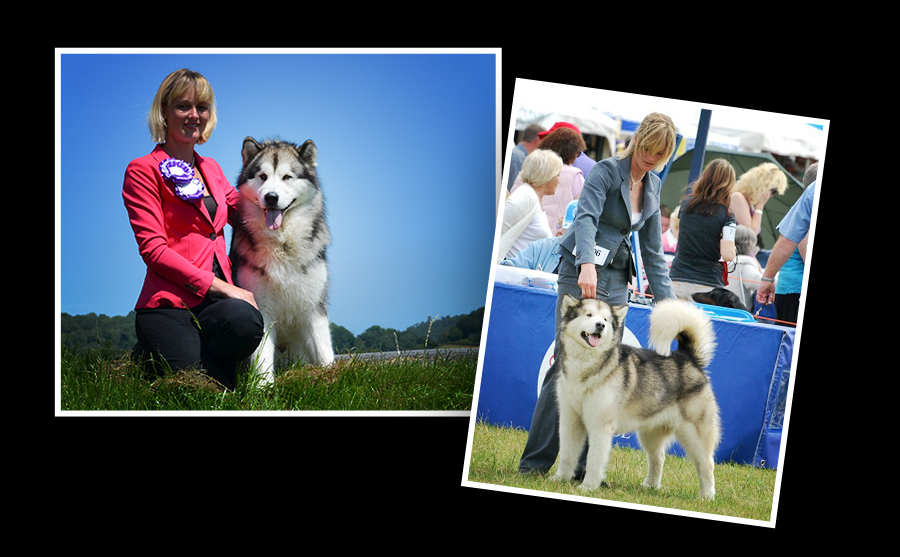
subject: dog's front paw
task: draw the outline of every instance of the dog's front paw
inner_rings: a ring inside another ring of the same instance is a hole
[[[594,482],[584,481],[579,486],[579,490],[586,492],[592,491],[598,488],[608,488],[609,484],[605,481]]]
[[[715,496],[715,491],[716,490],[712,489],[710,491],[704,492],[701,491],[699,498],[701,500],[707,500],[705,501],[713,500]]]

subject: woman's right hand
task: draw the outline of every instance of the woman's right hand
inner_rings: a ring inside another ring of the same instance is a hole
[[[578,285],[581,289],[583,299],[591,299],[596,298],[597,280],[597,274],[595,264],[586,263],[581,265],[578,280]]]
[[[255,301],[253,293],[247,290],[241,288],[215,277],[212,284],[209,289],[209,292],[231,298],[241,299],[252,305],[255,309],[259,309]]]

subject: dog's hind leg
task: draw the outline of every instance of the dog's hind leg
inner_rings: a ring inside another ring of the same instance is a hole
[[[700,487],[699,498],[704,499],[713,499],[715,495],[715,489],[714,470],[715,466],[714,455],[719,437],[718,425],[704,422],[698,423],[685,422],[678,429],[676,436],[684,449],[686,455],[693,463],[697,471]]]
[[[667,449],[670,443],[672,436],[672,430],[664,427],[642,430],[638,431],[638,439],[647,456],[647,474],[642,485],[645,487],[658,488],[661,486],[661,481]]]
[[[327,316],[322,314],[304,315],[286,337],[291,337],[286,342],[286,352],[293,359],[298,359],[301,363],[320,366],[329,365],[334,362],[334,356],[331,339],[329,322]]]

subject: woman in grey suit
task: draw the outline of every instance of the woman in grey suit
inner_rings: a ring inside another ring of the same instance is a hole
[[[600,298],[613,305],[622,305],[628,302],[628,285],[636,271],[631,254],[631,232],[639,229],[642,260],[655,299],[674,298],[663,251],[659,208],[661,181],[651,170],[665,167],[675,148],[676,130],[670,117],[658,113],[651,113],[643,119],[626,150],[618,157],[614,156],[597,163],[586,178],[573,223],[556,248],[561,257],[558,272],[558,296],[567,293],[579,298]],[[556,395],[556,365],[552,365],[546,373],[519,468],[520,473],[547,473],[554,463],[559,451],[557,400]],[[578,473],[584,471],[583,458]]]
[[[631,255],[631,232],[639,229],[642,259],[652,291],[657,298],[673,297],[665,259],[663,255],[659,206],[661,180],[649,170],[664,168],[675,147],[675,128],[669,116],[653,113],[645,117],[629,145],[620,157],[612,157],[601,161],[588,173],[573,224],[560,242],[561,263],[559,273],[560,293],[566,292],[580,298],[601,298],[613,305],[627,304],[628,296],[627,286],[636,271]]]

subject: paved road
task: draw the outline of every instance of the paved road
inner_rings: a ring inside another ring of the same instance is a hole
[[[434,358],[438,355],[451,358],[464,356],[469,353],[478,354],[479,347],[472,347],[470,348],[436,349],[401,351],[398,355],[403,357],[422,358]],[[355,357],[359,359],[390,359],[398,357],[397,351],[389,351],[387,352],[361,353],[352,355],[344,354],[339,354],[335,355],[336,359],[346,360]]]

